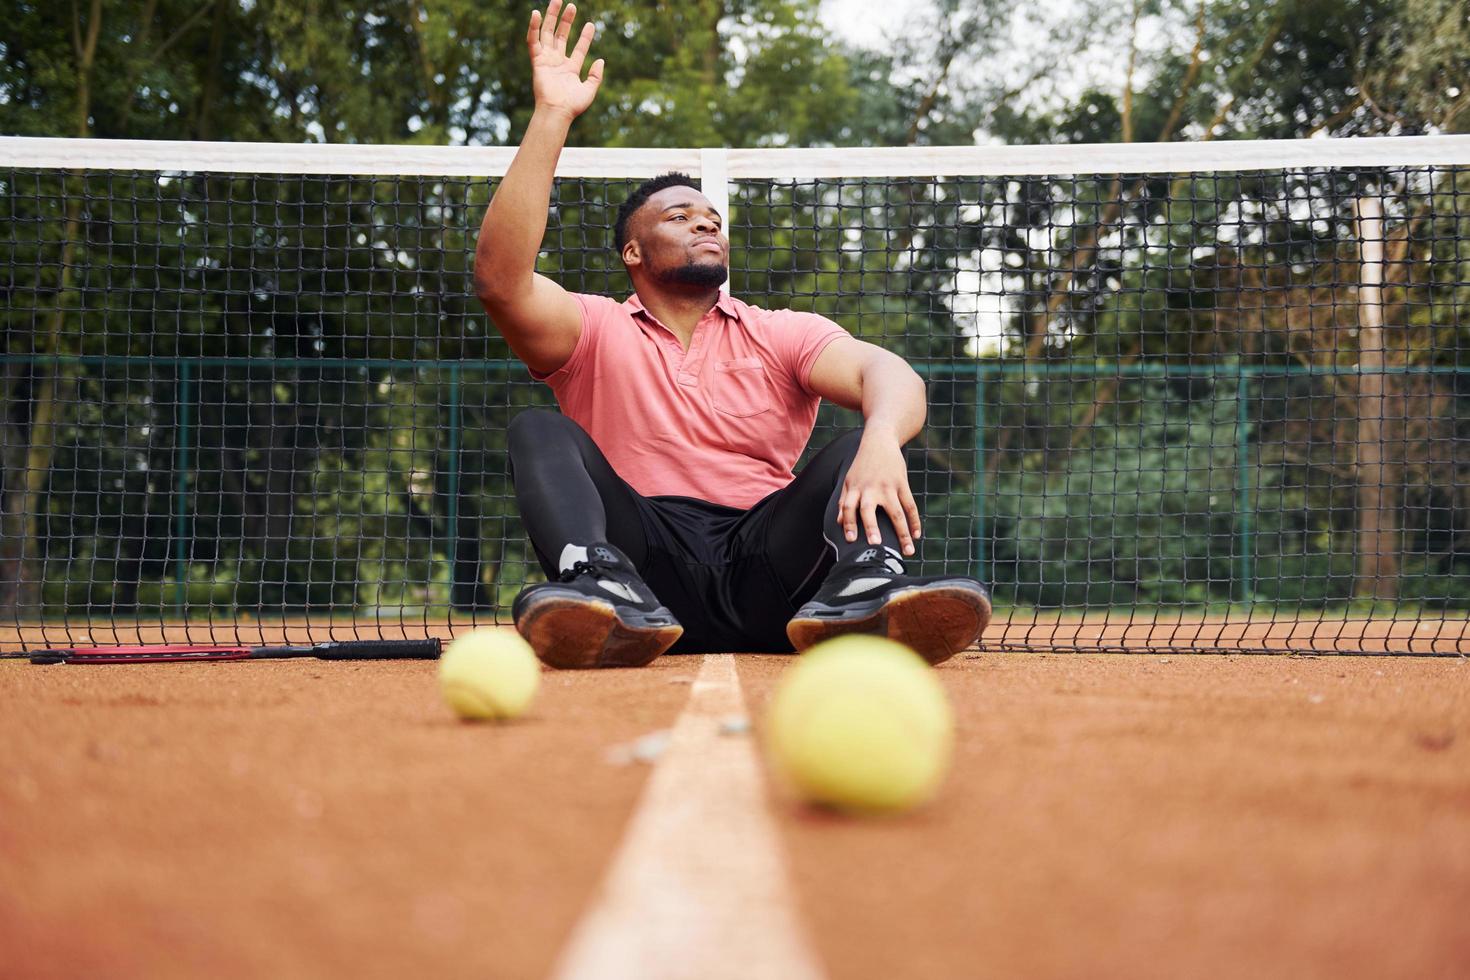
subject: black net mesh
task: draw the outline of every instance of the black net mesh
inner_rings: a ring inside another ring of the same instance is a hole
[[[732,292],[755,305],[818,311],[909,360],[929,381],[929,427],[909,449],[913,483],[927,517],[918,573],[970,572],[992,584],[998,608],[989,648],[1459,652],[1470,591],[1470,206],[1470,171],[1458,167],[1399,167],[1178,174],[910,179],[739,180],[731,184]],[[285,625],[312,639],[441,633],[471,622],[507,622],[510,599],[540,572],[517,522],[503,444],[513,414],[553,400],[511,356],[472,296],[473,240],[494,180],[38,171],[9,168],[3,180],[4,412],[0,472],[0,643],[165,640],[248,642]],[[559,180],[540,269],[573,290],[623,297],[629,287],[611,246],[613,214],[630,181]],[[812,447],[861,419],[824,407]]]

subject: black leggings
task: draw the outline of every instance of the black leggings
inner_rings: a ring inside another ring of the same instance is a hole
[[[744,511],[688,497],[640,495],[617,474],[587,432],[569,418],[552,411],[535,409],[522,412],[511,422],[508,440],[513,479],[522,520],[547,577],[557,575],[557,561],[565,545],[607,541],[625,552],[656,594],[685,626],[686,634],[677,649],[790,649],[784,634],[785,621],[816,589],[836,559],[854,557],[869,546],[861,527],[857,542],[846,542],[836,520],[843,481],[859,446],[861,431],[845,432],[821,450],[788,485]],[[878,521],[885,546],[898,550],[898,538],[889,518],[880,508]]]

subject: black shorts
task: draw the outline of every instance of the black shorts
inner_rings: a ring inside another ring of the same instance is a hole
[[[834,552],[814,527],[806,564],[799,568],[775,569],[767,538],[778,491],[745,511],[685,496],[636,497],[647,541],[647,561],[639,570],[648,585],[686,630],[670,653],[725,649],[758,652],[791,652],[784,628],[798,607],[814,594],[833,561]],[[789,596],[782,581],[802,580],[803,586]],[[789,543],[782,558],[791,563]]]

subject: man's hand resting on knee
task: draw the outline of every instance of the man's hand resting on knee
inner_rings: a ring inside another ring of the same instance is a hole
[[[898,535],[904,555],[910,556],[915,553],[914,541],[922,535],[920,513],[910,488],[906,462],[902,447],[897,438],[879,430],[869,430],[864,433],[859,450],[847,473],[840,501],[839,521],[848,542],[857,541],[860,529],[870,544],[881,544],[876,512],[880,507],[888,514]]]

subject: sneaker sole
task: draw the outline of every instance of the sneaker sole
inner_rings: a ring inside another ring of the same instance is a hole
[[[654,616],[648,624],[631,623],[620,618],[611,603],[599,600],[549,594],[526,604],[516,624],[517,630],[530,644],[541,661],[555,668],[572,669],[639,667],[647,665],[671,647],[683,633],[683,628],[669,617],[668,622],[661,622]]]
[[[978,639],[991,618],[992,609],[989,597],[975,587],[937,583],[896,591],[874,607],[856,609],[808,604],[787,624],[787,636],[797,651],[801,651],[825,640],[848,634],[869,634],[885,636],[912,648],[931,664],[939,664],[965,649]]]

